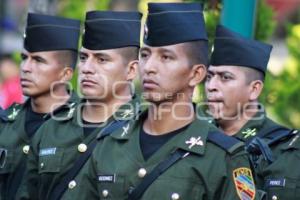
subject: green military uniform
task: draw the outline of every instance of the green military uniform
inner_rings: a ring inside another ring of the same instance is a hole
[[[26,122],[31,119],[26,118],[28,112],[31,108],[30,99],[28,99],[23,105],[17,104],[11,106],[8,110],[6,119],[1,119],[6,121],[5,122],[4,126],[1,130],[0,137],[0,148],[6,151],[6,155],[3,159],[2,164],[0,168],[1,183],[1,193],[2,199],[6,199],[9,195],[13,195],[12,191],[16,192],[23,177],[23,173],[26,166],[25,164],[30,148],[32,137],[33,136],[26,132]],[[58,113],[70,108],[68,107],[77,101],[77,96],[73,95],[64,106],[62,106],[53,112]],[[44,118],[42,123],[49,119],[51,116],[51,114],[45,114],[43,118]],[[40,126],[41,124],[37,125]]]
[[[271,150],[274,161],[270,163],[265,159],[261,158],[258,161],[258,165],[255,170],[258,181],[258,187],[265,190],[267,193],[267,200],[278,200],[282,199],[295,200],[300,199],[300,195],[297,191],[297,187],[300,191],[300,172],[298,169],[300,162],[299,156],[300,154],[300,144],[298,140],[299,135],[296,130],[291,135],[270,146],[270,150]],[[275,126],[279,126],[275,122],[268,118],[265,113],[259,113],[254,116],[258,120],[249,120],[245,125],[235,136],[236,137],[246,142],[256,137],[259,137],[261,130],[267,130]],[[272,132],[267,134],[262,138],[266,141],[269,140],[269,137],[272,136]]]
[[[78,199],[126,199],[130,190],[138,186],[147,173],[151,172],[155,166],[177,149],[181,149],[189,153],[189,155],[178,161],[156,179],[145,192],[141,199],[145,200],[156,199],[164,200],[171,199],[215,199],[229,200],[242,199],[243,194],[250,199],[254,199],[255,194],[255,190],[247,156],[242,147],[239,143],[232,147],[225,150],[208,139],[208,135],[213,131],[216,131],[216,128],[203,120],[194,120],[185,131],[176,135],[171,139],[146,161],[141,153],[140,140],[140,130],[147,112],[146,111],[140,119],[132,122],[122,129],[115,132],[101,141],[94,151],[89,164],[89,171],[76,182],[81,182],[82,187],[76,195]],[[239,182],[239,177],[246,177],[247,182],[243,181]],[[240,186],[244,186],[245,191],[240,190]]]
[[[128,103],[123,105],[122,105],[114,115],[110,117],[107,121],[87,135],[84,132],[83,124],[81,123],[81,110],[83,104],[79,104],[63,116],[58,117],[62,119],[51,119],[41,127],[33,141],[33,151],[29,154],[28,165],[28,173],[26,176],[26,181],[23,185],[27,184],[28,192],[22,191],[22,198],[39,199],[49,199],[52,190],[61,180],[66,173],[71,168],[78,157],[87,150],[88,146],[96,137],[102,128],[110,124],[116,120],[127,120],[132,118],[139,110],[139,98],[135,98]]]

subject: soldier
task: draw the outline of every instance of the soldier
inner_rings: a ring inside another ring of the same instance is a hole
[[[259,185],[268,192],[267,199],[270,200],[284,199],[295,200],[300,198],[299,192],[296,192],[297,185],[296,181],[300,174],[294,167],[299,160],[297,157],[299,145],[298,139],[299,135],[296,130],[290,130],[276,123],[268,118],[264,109],[258,99],[263,89],[265,75],[272,47],[270,45],[249,39],[244,38],[238,34],[222,26],[218,26],[216,32],[216,37],[210,65],[205,83],[205,88],[210,112],[215,120],[218,127],[228,135],[233,136],[248,144],[248,150],[253,156]],[[258,157],[261,153],[263,158],[261,163],[258,163]]]
[[[133,121],[125,127],[113,133],[99,142],[90,160],[86,181],[86,185],[78,195],[78,199],[128,199],[133,200],[140,199],[147,200],[157,199],[161,200],[196,199],[224,200],[251,199],[255,199],[255,188],[247,156],[243,149],[243,143],[237,140],[217,131],[216,127],[203,120],[197,118],[195,109],[192,103],[192,95],[195,87],[205,78],[208,59],[208,45],[201,5],[196,3],[148,3],[149,12],[145,28],[144,45],[140,50],[139,67],[144,98],[150,103],[149,109],[144,112],[137,121]]]
[[[22,54],[21,73],[21,82],[23,94],[29,97],[27,101],[22,105],[14,105],[7,110],[7,115],[0,117],[5,126],[0,130],[0,148],[5,152],[0,169],[0,187],[2,199],[15,199],[15,195],[23,177],[27,155],[30,151],[30,145],[32,138],[37,130],[50,116],[52,112],[58,113],[68,110],[76,99],[70,92],[66,86],[72,77],[77,58],[78,44],[80,29],[80,21],[76,20],[52,16],[29,13],[28,15],[24,41],[24,50]]]
[[[28,194],[23,192],[22,198],[50,200],[59,199],[67,189],[64,199],[78,199],[76,196],[69,198],[77,189],[80,183],[73,180],[88,159],[84,156],[91,152],[95,143],[97,135],[100,138],[118,128],[121,128],[122,123],[129,120],[137,114],[139,110],[139,99],[135,96],[132,97],[131,84],[137,73],[138,59],[138,54],[140,43],[140,26],[141,14],[137,12],[90,11],[86,14],[85,29],[82,45],[80,52],[80,60],[78,65],[79,71],[78,77],[83,100],[70,112],[65,116],[60,115],[50,120],[41,127],[37,134],[33,142],[33,150],[28,159],[28,173],[24,185],[28,185]]]

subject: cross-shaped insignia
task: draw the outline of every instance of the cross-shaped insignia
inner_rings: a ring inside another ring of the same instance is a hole
[[[255,136],[256,134],[256,128],[251,129],[249,128],[242,132],[243,136],[244,134],[244,138],[247,138],[251,136]]]
[[[17,116],[20,110],[19,108],[18,110],[14,108],[13,109],[12,113],[7,117],[11,120],[14,120]]]
[[[133,115],[133,110],[129,109],[125,110],[122,114],[121,112],[121,115],[123,119],[128,117],[129,116]]]
[[[190,150],[193,146],[197,145],[200,146],[203,146],[204,143],[203,142],[201,139],[201,136],[197,137],[199,138],[192,137],[187,141],[184,143],[189,144],[190,144],[189,147]]]
[[[122,127],[123,129],[123,134],[122,132],[121,137],[124,137],[127,133],[128,135],[129,125],[128,123],[126,126]]]

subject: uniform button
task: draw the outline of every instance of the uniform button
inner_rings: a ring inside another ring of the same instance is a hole
[[[103,189],[102,194],[103,197],[107,197],[109,193],[108,190],[104,190]]]
[[[295,134],[299,131],[297,130],[295,130],[291,133]]]
[[[30,146],[29,145],[25,145],[23,148],[23,152],[24,154],[28,154],[30,149]]]
[[[44,163],[41,163],[40,166],[40,168],[43,168],[44,167]]]
[[[142,168],[140,170],[139,168],[138,175],[140,178],[143,178],[147,173],[146,169]]]
[[[212,123],[213,121],[212,120],[208,120],[208,123]]]
[[[275,195],[273,195],[272,198],[272,200],[278,200],[278,197]]]
[[[173,200],[179,200],[180,196],[178,193],[173,193],[171,197],[172,199]]]
[[[87,146],[86,145],[82,143],[83,144],[79,144],[78,147],[78,151],[82,153],[86,152],[87,148]]]
[[[76,183],[73,179],[72,181],[70,181],[68,185],[69,189],[74,189],[72,188],[76,187]]]

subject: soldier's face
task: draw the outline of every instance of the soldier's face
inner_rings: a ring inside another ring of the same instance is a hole
[[[251,89],[250,85],[247,83],[246,74],[239,67],[233,66],[209,66],[207,77],[205,83],[205,90],[209,108],[209,110],[214,118],[218,120],[231,120],[240,116],[249,100]]]
[[[142,84],[143,90],[143,95],[146,100],[153,102],[173,101],[177,96],[182,95],[187,95],[188,91],[191,89],[189,84],[191,75],[191,68],[189,64],[188,58],[184,50],[184,46],[181,44],[177,44],[175,45],[166,46],[160,47],[151,47],[146,45],[140,49],[139,64],[140,76]]]
[[[21,55],[22,56],[21,69],[21,84],[24,95],[32,97],[36,97],[42,95],[51,93],[52,84],[58,83],[62,81],[64,68],[56,55],[60,52],[54,51],[37,52],[31,53],[24,50]]]
[[[119,94],[128,86],[128,74],[126,65],[122,56],[117,49],[105,50],[89,50],[83,47],[80,52],[80,60],[78,66],[79,70],[79,74],[78,79],[82,95],[87,99],[95,99],[108,100],[112,98],[120,98]]]

